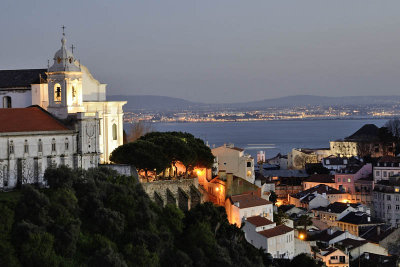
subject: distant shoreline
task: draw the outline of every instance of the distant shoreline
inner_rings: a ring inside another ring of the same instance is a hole
[[[222,123],[243,122],[260,122],[265,121],[269,122],[280,121],[326,121],[330,120],[334,121],[343,120],[388,120],[393,119],[399,117],[393,116],[389,116],[387,117],[347,117],[325,118],[305,118],[299,119],[301,118],[295,119],[265,119],[243,120],[231,120],[209,121],[204,120],[194,121],[182,121],[178,120],[174,121],[144,121],[146,122],[158,124],[159,123],[183,123],[181,124],[190,123]],[[135,122],[123,122],[126,124],[132,124]]]

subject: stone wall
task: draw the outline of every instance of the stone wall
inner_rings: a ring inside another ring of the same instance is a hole
[[[177,205],[180,209],[185,210],[192,208],[196,205],[203,202],[203,198],[201,193],[199,190],[198,177],[193,178],[178,180],[164,180],[160,181],[146,182],[142,183],[143,188],[150,198],[158,204],[163,206],[167,204],[172,204]]]

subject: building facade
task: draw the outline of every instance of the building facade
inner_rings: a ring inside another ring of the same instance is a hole
[[[14,108],[0,109],[0,189],[11,189],[26,184],[45,184],[43,179],[45,170],[49,167],[64,165],[74,168],[79,168],[86,169],[98,166],[99,162],[98,121],[98,117],[87,117],[81,113],[75,120],[73,127],[68,127],[44,110],[39,107],[30,107],[28,108]]]
[[[62,37],[61,43],[61,47],[55,54],[53,59],[54,63],[48,69],[4,70],[0,71],[0,97],[1,99],[0,108],[23,108],[33,105],[38,105],[60,119],[65,119],[72,115],[74,116],[79,113],[84,113],[88,117],[98,117],[100,161],[102,163],[108,163],[111,152],[117,147],[123,144],[123,112],[122,108],[126,101],[106,101],[106,84],[102,84],[94,78],[87,68],[79,63],[69,49],[67,49],[65,36]]]
[[[254,159],[249,155],[245,154],[243,149],[235,147],[233,144],[225,144],[225,145],[212,149],[212,154],[216,157],[218,164],[218,170],[223,170],[236,176],[245,179],[251,183],[254,183],[255,179],[254,164]]]

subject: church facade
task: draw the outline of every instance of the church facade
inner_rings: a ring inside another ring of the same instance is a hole
[[[112,151],[117,147],[123,144],[123,107],[127,101],[106,101],[106,90],[107,84],[103,84],[94,78],[87,67],[80,64],[74,57],[73,53],[67,48],[65,36],[62,37],[61,44],[61,48],[54,54],[54,64],[47,69],[9,70],[0,70],[0,108],[20,108],[27,107],[31,105],[37,105],[48,111],[59,119],[64,119],[70,115],[83,112],[87,115],[99,115],[99,131],[100,163],[109,163],[109,157]]]
[[[114,149],[123,144],[123,106],[127,101],[106,101],[106,84],[102,84],[94,78],[87,68],[78,62],[71,51],[67,49],[65,36],[62,37],[60,49],[54,54],[54,64],[46,69],[0,70],[0,188],[11,188],[26,183],[43,183],[44,170],[50,166],[65,165],[75,168],[81,168],[86,169],[97,166],[101,163],[109,163],[109,156]]]

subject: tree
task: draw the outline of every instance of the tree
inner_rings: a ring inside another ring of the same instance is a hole
[[[322,266],[322,263],[319,263],[317,262],[312,258],[306,254],[304,253],[303,253],[296,256],[291,260],[290,265],[290,266],[303,267],[315,267]]]
[[[154,131],[154,129],[153,125],[149,122],[147,122],[140,120],[140,121],[133,123],[129,129],[127,133],[127,138],[126,136],[127,142],[133,142],[137,140],[144,135]]]
[[[308,230],[307,229],[307,226],[309,226],[313,224],[311,217],[310,217],[306,214],[304,214],[300,216],[297,223],[298,223],[299,226],[303,226],[304,227],[304,231]]]
[[[270,200],[275,206],[275,202],[276,203],[278,198],[275,192],[271,190],[270,193],[269,201]]]
[[[156,170],[158,173],[164,170],[168,165],[168,161],[162,151],[162,148],[158,146],[151,142],[143,140],[138,140],[135,142],[125,144],[117,148],[111,153],[110,160],[116,163],[133,165],[140,170],[143,170],[145,173],[145,177],[148,178],[148,171],[152,171]]]
[[[275,215],[272,217],[274,218],[274,222],[278,225],[284,224],[288,221],[289,217],[283,210],[279,209],[278,208],[278,212],[273,214]]]
[[[399,138],[400,138],[400,119],[398,118],[394,119],[392,119],[386,122],[384,126],[384,128],[385,126],[388,130],[394,137]]]

